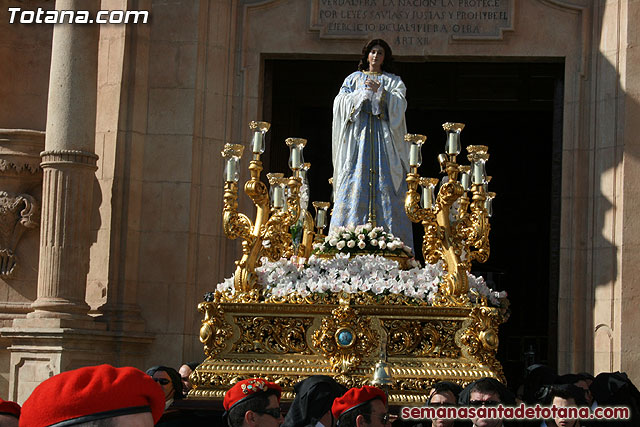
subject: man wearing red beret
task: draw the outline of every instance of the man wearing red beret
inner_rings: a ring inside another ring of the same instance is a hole
[[[279,385],[260,378],[253,378],[237,382],[226,394],[223,401],[223,405],[226,412],[227,423],[231,427],[277,427],[281,425],[284,420],[281,413],[280,406],[280,399],[282,390]]]
[[[116,368],[108,365],[86,367],[61,373],[46,380],[36,387],[30,396],[23,404],[19,422],[19,427],[40,427],[93,426],[98,425],[106,427],[152,427],[160,418],[164,409],[164,394],[161,387],[150,377],[143,372],[133,367]]]
[[[338,427],[379,427],[390,426],[390,418],[387,407],[387,398],[383,391],[375,387],[365,385],[361,388],[353,388],[349,390],[341,397],[335,399],[332,408],[333,415],[338,421]]]
[[[20,416],[21,408],[17,403],[10,401],[6,401],[0,398],[0,426],[5,427],[18,427],[18,420]]]

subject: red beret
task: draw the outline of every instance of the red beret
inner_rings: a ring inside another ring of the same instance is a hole
[[[351,388],[342,396],[335,399],[332,406],[331,410],[334,418],[337,419],[344,413],[348,411],[356,408],[374,399],[381,399],[384,404],[387,405],[387,398],[385,394],[381,389],[366,385],[361,388]]]
[[[227,412],[236,404],[248,398],[253,397],[263,392],[270,390],[275,390],[279,402],[282,390],[278,384],[258,378],[252,378],[237,382],[233,387],[226,392],[223,403],[224,408]]]
[[[20,405],[14,402],[10,401],[6,401],[0,398],[0,414],[5,414],[12,415],[19,419],[21,411]]]
[[[19,423],[20,427],[40,427],[51,426],[63,421],[75,419],[79,422],[87,422],[93,420],[135,413],[151,412],[155,423],[159,420],[164,410],[165,401],[163,389],[152,378],[136,368],[130,367],[117,368],[106,365],[86,367],[62,373],[49,378],[36,387],[28,399],[24,402]]]

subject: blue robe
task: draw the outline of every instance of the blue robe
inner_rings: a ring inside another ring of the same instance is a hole
[[[411,223],[404,210],[404,200],[407,192],[406,175],[409,169],[408,164],[409,143],[405,142],[406,127],[404,115],[406,108],[406,88],[399,77],[389,73],[373,75],[382,84],[375,94],[364,87],[365,80],[373,74],[357,71],[346,78],[334,102],[332,143],[334,174],[334,203],[330,229],[340,226],[357,225],[372,222],[397,236],[408,246],[413,246]]]

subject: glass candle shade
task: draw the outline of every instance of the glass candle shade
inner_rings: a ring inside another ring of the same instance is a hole
[[[306,139],[300,138],[287,138],[286,143],[290,149],[290,153],[289,160],[288,164],[291,170],[295,171],[301,169],[304,162],[303,153],[303,149],[307,143]]]
[[[221,154],[226,161],[225,166],[223,173],[223,177],[226,182],[238,182],[239,178],[238,167],[239,169],[239,161],[242,156],[244,146],[237,144],[225,144]]]
[[[252,121],[249,125],[250,129],[253,131],[253,135],[251,144],[252,154],[259,155],[265,152],[265,133],[269,130],[270,126],[269,122],[264,122]]]
[[[238,166],[239,160],[237,157],[230,157],[226,162],[224,173],[224,178],[226,182],[238,182],[239,180]]]
[[[315,201],[311,203],[315,207],[316,211],[315,226],[321,229],[325,228],[327,224],[327,211],[330,205],[330,202],[323,202]]]
[[[273,186],[273,207],[276,208],[280,208],[284,207],[285,200],[284,199],[284,189],[280,184]]]
[[[460,178],[461,187],[462,186],[464,191],[468,191],[470,188],[470,167],[468,166],[461,166],[460,169],[461,173]]]
[[[473,164],[472,169],[472,180],[473,184],[478,185],[484,184],[486,175],[485,160],[481,159],[477,159]]]
[[[449,131],[447,141],[445,149],[447,154],[456,156],[461,152],[460,143],[460,134],[457,132]]]
[[[447,139],[445,145],[445,151],[448,155],[452,156],[456,156],[460,153],[461,149],[460,140],[460,134],[465,125],[462,123],[447,122],[442,125],[444,130],[447,132]]]
[[[321,209],[317,212],[316,219],[316,227],[320,228],[324,228],[326,225],[326,211]]]
[[[493,212],[492,202],[495,197],[496,193],[492,192],[489,192],[485,201],[485,208],[488,217],[491,217]]]
[[[420,166],[422,162],[421,148],[427,138],[426,136],[418,134],[406,134],[404,138],[406,142],[410,143],[409,163],[410,167],[414,167],[416,168]]]

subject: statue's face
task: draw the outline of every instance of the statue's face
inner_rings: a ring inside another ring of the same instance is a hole
[[[384,61],[385,55],[385,51],[383,47],[379,45],[374,45],[369,52],[368,57],[369,67],[369,71],[381,71],[382,65]]]

